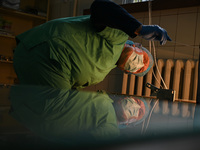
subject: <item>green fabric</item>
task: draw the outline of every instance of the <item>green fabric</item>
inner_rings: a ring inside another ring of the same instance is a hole
[[[95,141],[110,140],[119,136],[119,131],[115,111],[112,104],[113,101],[110,99],[108,95],[95,93],[83,92],[73,90],[55,89],[46,87],[32,86],[27,86],[15,86],[11,88],[11,94],[10,94],[13,111],[11,111],[11,115],[35,133],[48,139],[63,143],[80,141],[85,142]]]
[[[94,84],[98,83],[103,80],[106,76],[112,69],[116,67],[116,63],[119,58],[125,43],[128,39],[128,35],[120,30],[107,27],[101,32],[96,32],[92,25],[90,21],[90,16],[82,16],[76,17],[64,18],[53,20],[32,29],[22,34],[17,36],[17,40],[20,45],[22,43],[25,50],[33,53],[37,53],[37,55],[41,55],[48,62],[41,62],[42,64],[47,63],[47,67],[51,62],[47,60],[53,60],[60,67],[54,73],[59,76],[59,74],[64,81],[70,83],[66,87],[80,88]],[[18,62],[22,61],[20,57],[19,57],[24,50],[20,50],[22,46],[18,46],[15,53],[16,57],[14,55],[14,65],[18,76],[22,75],[27,70],[20,70],[20,74],[17,68],[23,64]],[[41,70],[47,73],[40,72],[34,73],[39,79],[42,74],[43,78],[50,78],[47,74],[50,69],[46,69],[43,66]],[[46,49],[48,49],[46,53],[42,52],[44,50],[43,46],[46,44]],[[55,85],[52,87],[63,87],[63,83],[62,85]],[[59,78],[56,82],[63,82]],[[28,59],[32,56],[30,54],[29,57],[22,59]],[[25,65],[28,67],[29,63]],[[28,80],[23,83],[29,82]],[[49,73],[53,75],[53,72]],[[30,77],[29,80],[33,80]]]
[[[70,66],[68,66],[53,60],[48,57],[50,52],[49,49],[49,45],[47,42],[43,42],[30,50],[28,50],[24,47],[23,43],[20,43],[15,51],[14,62],[14,67],[18,77],[21,84],[38,85],[47,85],[52,87],[65,88],[70,89],[71,87],[70,78],[69,80],[70,74]],[[67,59],[64,60],[67,61]]]

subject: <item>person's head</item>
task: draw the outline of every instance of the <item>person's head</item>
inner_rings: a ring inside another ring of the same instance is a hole
[[[133,75],[140,76],[144,76],[150,69],[153,65],[153,58],[151,54],[148,50],[141,46],[140,47],[134,44],[133,45],[127,44],[126,43],[119,59],[117,63],[117,66],[126,73],[135,74]]]
[[[125,127],[131,124],[134,125],[141,123],[146,117],[148,115],[149,111],[149,109],[146,102],[143,98],[129,97],[126,97],[122,98],[115,100],[113,105],[115,110],[119,126],[120,127]]]

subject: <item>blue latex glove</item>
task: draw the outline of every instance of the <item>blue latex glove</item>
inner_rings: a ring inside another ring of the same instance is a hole
[[[141,30],[140,31],[139,35],[143,38],[147,40],[153,40],[160,41],[160,45],[164,45],[167,41],[168,39],[168,41],[172,41],[170,37],[167,35],[167,31],[159,26],[157,25],[143,25]]]

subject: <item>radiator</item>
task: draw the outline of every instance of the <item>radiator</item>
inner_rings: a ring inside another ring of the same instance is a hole
[[[197,91],[198,75],[198,61],[196,60],[186,60],[158,59],[157,61],[158,67],[167,87],[170,89],[172,89],[176,91],[175,98],[177,100],[196,100]],[[151,96],[151,90],[145,86],[147,82],[152,84],[159,88],[163,88],[163,84],[157,70],[154,65],[148,73],[143,77],[138,77],[134,75],[123,74],[122,90],[122,94],[125,94],[139,96],[144,96],[148,97]],[[156,81],[153,75],[153,69],[157,79]]]

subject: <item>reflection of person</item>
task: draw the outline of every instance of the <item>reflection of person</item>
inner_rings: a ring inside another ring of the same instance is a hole
[[[21,85],[13,86],[10,93],[12,110],[10,115],[12,116],[30,130],[37,135],[41,136],[46,139],[65,145],[73,145],[78,143],[82,144],[86,144],[96,142],[108,141],[116,139],[120,134],[117,122],[115,111],[112,104],[112,99],[106,94],[93,93],[74,90],[57,89],[48,87],[35,86]]]
[[[53,142],[53,144],[61,144],[61,146],[76,146],[77,143],[81,144],[98,143],[107,142],[120,139],[120,129],[130,126],[138,124],[148,115],[148,108],[145,101],[141,98],[129,97],[125,97],[92,92],[87,92],[72,90],[59,89],[48,87],[24,85],[11,86],[10,98],[12,107],[10,114],[27,128],[37,135]]]
[[[118,98],[117,100],[115,100],[113,105],[114,105],[115,110],[118,122],[120,128],[124,128],[128,126],[132,126],[140,123],[146,118],[149,112],[149,108],[148,108],[147,104],[143,98],[131,97],[126,97],[122,98]]]
[[[138,35],[147,40],[158,40],[161,44],[165,44],[167,40],[170,40],[166,31],[158,26],[152,25],[153,26],[143,25],[120,6],[108,0],[95,0],[91,6],[91,15],[65,18],[56,19],[43,24],[21,34],[16,37],[17,45],[14,56],[14,68],[21,84],[47,85],[52,87],[63,88],[80,88],[98,83],[103,80],[108,73],[115,67],[119,59],[125,44],[129,36],[133,38]],[[140,62],[134,71],[137,75],[137,71],[143,67],[142,56],[139,57]],[[128,61],[131,63],[135,63],[135,61]]]

